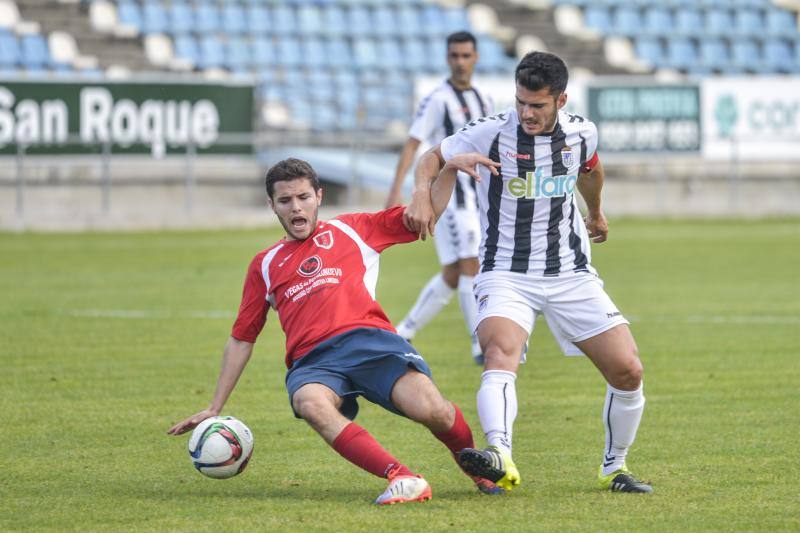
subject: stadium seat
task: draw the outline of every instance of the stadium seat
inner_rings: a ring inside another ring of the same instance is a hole
[[[699,48],[699,61],[700,65],[706,68],[714,70],[723,70],[730,60],[727,48],[725,44],[722,40],[714,38],[700,40]]]
[[[405,39],[402,43],[402,47],[404,63],[405,68],[413,72],[423,72],[427,65],[427,52],[419,39]]]
[[[233,3],[226,3],[223,8],[222,15],[222,28],[228,35],[238,35],[246,32],[247,26],[245,18],[245,13],[240,5]]]
[[[225,46],[225,59],[224,64],[226,68],[236,71],[246,69],[253,65],[253,61],[251,49],[249,43],[240,37],[230,37]]]
[[[251,46],[253,59],[253,63],[262,71],[269,67],[273,67],[277,64],[275,48],[271,39],[261,36],[260,36],[253,39]]]
[[[354,6],[348,11],[347,20],[348,28],[351,35],[355,37],[363,37],[372,34],[374,29],[379,31],[379,28],[373,28],[373,26],[369,11],[365,7],[359,6]]]
[[[739,35],[746,37],[754,37],[762,34],[764,29],[762,20],[759,11],[751,9],[741,9],[735,11],[735,32]]]
[[[362,69],[368,69],[380,66],[380,64],[375,43],[372,39],[366,38],[356,38],[353,43],[353,47],[354,61],[357,68]]]
[[[173,34],[179,34],[191,32],[194,28],[194,24],[193,11],[186,2],[171,2],[167,12],[169,24],[167,31]]]
[[[265,6],[261,5],[251,5],[246,7],[246,28],[249,33],[253,35],[262,35],[268,33],[271,28],[269,12]]]
[[[444,15],[442,8],[436,4],[428,4],[423,8],[422,15],[422,29],[426,36],[434,38],[440,38],[444,36],[446,31],[446,27]]]
[[[303,56],[299,42],[295,37],[284,37],[277,40],[276,54],[276,58],[279,65],[285,67],[300,67],[303,63]]]
[[[21,51],[16,36],[5,29],[0,29],[0,68],[8,69],[12,69],[18,66],[21,61]]]
[[[397,22],[397,13],[389,6],[382,5],[376,8],[373,14],[373,23],[381,35],[386,36],[390,36],[399,35],[399,30]]]
[[[21,57],[21,63],[24,68],[29,71],[35,71],[42,70],[50,66],[51,60],[49,49],[47,43],[41,34],[28,34],[21,37],[20,47]]]
[[[223,45],[220,39],[215,35],[202,35],[199,40],[199,60],[197,64],[200,69],[220,68],[224,66],[225,58],[225,53]]]
[[[325,45],[321,39],[316,37],[305,37],[301,44],[302,53],[304,58],[305,65],[310,68],[324,68],[328,66],[327,59],[327,54]]]
[[[379,40],[377,46],[377,53],[381,64],[403,66],[403,59],[400,44],[396,39],[388,37]]]
[[[128,27],[135,28],[137,32],[141,32],[143,24],[142,19],[142,14],[139,5],[131,1],[120,1],[117,8],[117,12],[118,20],[120,24]]]
[[[270,30],[277,35],[286,36],[292,36],[297,34],[297,23],[294,11],[289,7],[282,5],[277,5],[272,11],[272,23]]]
[[[669,67],[677,69],[686,70],[697,62],[697,52],[691,40],[684,37],[676,37],[668,40],[666,50],[666,63]]]
[[[174,48],[175,56],[189,62],[193,65],[198,65],[200,54],[196,39],[189,35],[179,35],[174,38]]]
[[[400,34],[404,37],[411,38],[421,35],[421,21],[419,11],[415,8],[411,6],[402,6],[398,9],[397,14],[398,19],[396,25]]]
[[[760,56],[757,45],[754,41],[746,40],[737,40],[733,42],[731,53],[732,59],[731,64],[734,66],[750,72],[759,72],[764,70],[760,63]]]
[[[221,28],[221,16],[216,4],[202,3],[196,6],[195,11],[195,31],[201,36],[205,34],[218,32]]]
[[[630,7],[620,7],[614,11],[612,30],[614,34],[626,36],[634,36],[642,31],[643,23],[640,15],[638,9]]]
[[[453,7],[443,9],[444,13],[445,32],[448,34],[460,31],[468,30],[470,27],[466,12],[463,8]]]
[[[307,35],[318,35],[323,33],[324,26],[320,10],[317,6],[311,5],[301,5],[297,14],[298,24],[298,28],[301,33]]]
[[[150,0],[144,3],[142,10],[142,30],[144,34],[159,33],[165,33],[169,27],[167,13],[162,4],[156,0]]]
[[[330,4],[322,8],[322,25],[323,31],[327,36],[337,37],[346,35],[348,32],[346,17],[344,10],[337,4]]]
[[[646,9],[644,17],[643,30],[645,34],[664,36],[672,34],[674,28],[672,16],[668,10],[658,7]]]
[[[635,41],[635,49],[637,57],[654,68],[660,68],[665,64],[664,52],[659,39],[652,37],[638,37]]]
[[[587,7],[584,13],[584,25],[587,27],[596,31],[602,35],[608,35],[611,31],[613,27],[612,20],[608,9],[603,7],[591,6],[592,7]]]
[[[676,12],[675,27],[675,32],[680,35],[692,37],[695,36],[703,35],[704,31],[704,23],[701,11],[693,9],[681,9]]]
[[[730,11],[719,9],[712,9],[706,12],[706,17],[704,31],[703,29],[705,35],[714,36],[724,36],[729,34],[734,26]]]
[[[798,28],[796,15],[789,12],[774,8],[770,8],[767,12],[766,17],[766,29],[769,35],[773,37],[785,37],[798,38]]]
[[[764,64],[774,72],[787,73],[795,72],[795,63],[790,46],[787,41],[776,39],[766,41],[763,48]]]

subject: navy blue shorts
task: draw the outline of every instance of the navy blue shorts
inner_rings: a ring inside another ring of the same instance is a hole
[[[391,402],[391,392],[395,382],[412,368],[430,377],[431,373],[427,364],[412,346],[401,337],[387,330],[368,328],[359,328],[339,335],[325,341],[294,363],[287,373],[286,382],[290,405],[295,392],[304,385],[311,383],[319,383],[328,387],[344,400],[340,410],[344,416],[351,420],[355,419],[358,412],[357,396],[362,396],[392,412],[403,415]]]

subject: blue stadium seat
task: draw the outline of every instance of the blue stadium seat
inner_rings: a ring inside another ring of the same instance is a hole
[[[145,33],[165,33],[168,29],[168,22],[167,13],[163,5],[157,1],[150,0],[144,3],[142,11],[142,31]]]
[[[323,30],[326,35],[335,37],[347,35],[348,29],[345,12],[338,4],[330,4],[332,5],[325,6],[322,11],[322,24]]]
[[[221,28],[221,15],[215,4],[201,3],[196,6],[195,11],[195,30],[199,35],[218,32]]]
[[[446,32],[446,27],[444,14],[442,8],[436,4],[426,4],[422,12],[422,29],[426,36],[435,38],[437,37],[444,36]]]
[[[241,70],[249,68],[253,64],[253,60],[251,50],[249,43],[240,37],[230,37],[225,47],[225,67],[231,70]]]
[[[194,24],[193,11],[186,2],[172,2],[167,10],[169,26],[168,31],[172,35],[192,32],[194,28]]]
[[[646,62],[655,68],[661,68],[665,63],[664,51],[659,39],[652,37],[639,37],[635,39],[635,49],[637,57]]]
[[[731,65],[750,72],[758,72],[764,70],[760,65],[760,56],[756,42],[749,40],[737,40],[732,43],[731,53],[732,57]]]
[[[377,52],[381,62],[385,65],[403,65],[403,58],[399,41],[393,38],[389,37],[387,38],[379,39]]]
[[[375,43],[372,39],[366,38],[356,38],[353,43],[353,49],[355,64],[358,69],[370,69],[380,66],[380,62],[378,57],[377,50]]]
[[[253,59],[253,63],[262,70],[266,68],[273,67],[277,64],[275,48],[271,40],[263,36],[260,36],[253,39],[251,46]]]
[[[361,37],[372,34],[376,28],[373,28],[372,22],[369,11],[365,7],[359,6],[352,6],[348,12],[347,21],[351,35]]]
[[[297,34],[297,23],[294,11],[289,7],[282,5],[277,5],[272,11],[272,20],[271,31],[278,35],[292,36]]]
[[[413,72],[422,72],[426,69],[427,63],[427,51],[419,39],[405,39],[402,43],[403,56],[405,68]]]
[[[640,15],[638,9],[627,7],[620,7],[614,11],[612,31],[617,35],[630,36],[636,35],[642,31],[643,23]]]
[[[446,54],[445,41],[442,37],[435,37],[434,38],[424,39],[424,44],[427,49],[427,68],[431,71],[437,73],[443,73],[448,70]]]
[[[246,22],[248,32],[253,35],[260,35],[268,33],[271,28],[269,12],[266,7],[262,5],[251,5],[246,8]]]
[[[327,61],[329,66],[335,68],[341,68],[350,69],[354,68],[354,63],[352,50],[348,42],[341,38],[332,38],[327,41]]]
[[[704,31],[704,23],[702,14],[700,11],[693,9],[681,9],[676,12],[675,23],[675,29],[676,33],[685,36],[696,36],[703,35]]]
[[[795,72],[795,63],[790,46],[786,41],[778,39],[772,39],[765,42],[763,50],[764,60],[764,65],[774,72],[787,73]]]
[[[301,5],[297,13],[298,27],[301,33],[308,35],[317,35],[323,33],[324,25],[321,12],[317,6],[311,5]]]
[[[303,65],[303,57],[299,42],[295,37],[283,37],[277,41],[276,57],[279,64],[285,67],[297,67]]]
[[[730,59],[726,45],[722,40],[714,38],[709,39],[700,40],[699,51],[699,63],[706,68],[716,70],[723,70],[729,62]]]
[[[691,40],[684,37],[676,37],[667,40],[666,57],[667,66],[677,69],[686,70],[697,62],[697,52]]]
[[[200,54],[197,42],[191,35],[179,35],[174,38],[174,54],[179,58],[188,60],[195,65],[198,65],[200,60],[199,58]]]
[[[584,14],[584,25],[604,35],[608,35],[611,31],[613,26],[611,16],[608,9],[596,6],[586,7]]]
[[[228,35],[237,35],[245,33],[247,28],[245,13],[240,5],[233,3],[226,3],[223,8],[222,15],[222,28]]]
[[[143,23],[142,20],[142,14],[139,5],[131,1],[119,1],[117,8],[117,15],[119,23],[128,26],[134,27],[141,33]]]
[[[738,35],[748,37],[761,35],[763,32],[763,23],[759,11],[750,9],[735,10],[735,30]]]
[[[670,12],[666,9],[659,7],[654,7],[646,10],[644,17],[643,31],[648,34],[655,35],[668,35],[672,34],[674,27],[673,20]]]
[[[301,47],[306,66],[312,68],[323,68],[328,66],[327,59],[327,53],[325,45],[321,39],[316,37],[308,37],[302,40]]]
[[[400,34],[397,22],[398,18],[396,12],[389,6],[377,6],[373,13],[373,23],[381,35],[388,36],[392,36]]]
[[[769,35],[773,37],[789,37],[796,38],[798,34],[797,18],[789,12],[778,9],[772,8],[767,10],[766,17],[766,28]]]
[[[199,58],[198,67],[202,69],[219,68],[224,66],[225,58],[225,52],[221,41],[216,35],[202,35],[199,40]]]
[[[723,36],[729,34],[734,26],[734,24],[730,12],[726,10],[716,9],[712,9],[706,12],[706,17],[704,31],[705,35],[714,35]]]
[[[45,69],[51,65],[51,55],[47,43],[42,35],[38,34],[30,34],[22,36],[20,46],[21,58],[21,62],[25,69],[29,71],[36,71]]]
[[[465,31],[470,29],[470,25],[468,19],[466,10],[464,8],[456,7],[444,8],[445,29],[446,33],[450,34],[459,31]]]
[[[411,6],[401,6],[397,12],[397,27],[400,34],[405,37],[414,37],[420,35],[422,25],[419,10]]]
[[[497,72],[503,72],[509,65],[509,59],[499,42],[494,39],[487,36],[479,36],[480,48],[480,60],[477,65],[477,71],[482,72],[490,73]]]

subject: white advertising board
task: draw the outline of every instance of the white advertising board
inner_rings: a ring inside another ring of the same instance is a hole
[[[726,159],[780,161],[800,159],[800,77],[756,77],[718,78],[710,77],[702,81],[701,92],[702,96],[703,154],[704,158],[717,160]]]

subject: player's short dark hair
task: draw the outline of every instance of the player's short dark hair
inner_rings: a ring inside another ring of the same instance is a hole
[[[557,96],[566,90],[569,75],[566,65],[562,59],[551,53],[535,51],[525,55],[516,68],[515,75],[516,83],[529,90],[536,92],[548,86],[550,95]]]
[[[273,199],[275,183],[281,181],[290,181],[305,178],[309,180],[315,191],[317,191],[321,188],[318,177],[311,165],[305,161],[294,158],[288,158],[273,165],[266,173],[266,190],[270,199]]]
[[[471,42],[475,50],[477,50],[477,42],[475,36],[471,33],[467,31],[458,31],[447,36],[446,42],[446,46],[449,50],[450,45],[454,43],[460,43]]]

